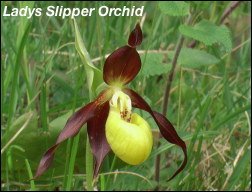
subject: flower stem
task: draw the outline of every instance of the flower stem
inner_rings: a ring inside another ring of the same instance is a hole
[[[87,190],[89,191],[93,191],[93,182],[92,184],[93,178],[93,157],[90,146],[88,135],[87,134],[86,145],[86,169],[87,179],[86,177],[87,181]]]
[[[174,75],[175,70],[177,63],[178,58],[183,45],[185,39],[184,36],[180,35],[178,44],[176,48],[174,57],[172,61],[172,69],[171,69],[168,77],[166,86],[164,95],[163,106],[162,114],[165,116],[166,116],[168,105],[169,98],[170,92],[171,87]],[[159,153],[156,158],[155,167],[155,179],[159,184],[160,176],[160,159],[161,157]],[[189,24],[192,18],[191,13],[188,18],[186,23]],[[158,141],[157,148],[159,148],[160,144]],[[159,188],[159,185],[158,183],[156,190],[160,189]],[[161,135],[159,133],[159,139]]]
[[[93,169],[94,171],[93,162],[93,155],[91,149],[90,143],[89,140],[88,134],[87,132],[86,139],[86,175],[87,175],[86,179],[87,185],[87,191],[94,191],[93,184]],[[91,88],[89,91],[89,98],[91,102],[93,99],[93,97],[94,93],[93,95]]]
[[[76,158],[78,148],[80,133],[78,133],[78,134],[73,140],[72,148],[71,153],[71,157],[69,162],[68,175],[67,183],[66,188],[65,190],[67,191],[71,191],[72,182],[73,176],[74,166]]]

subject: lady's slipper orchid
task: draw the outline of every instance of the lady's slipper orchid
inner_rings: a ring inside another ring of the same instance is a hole
[[[181,147],[184,153],[184,161],[180,167],[169,180],[173,178],[185,167],[187,160],[186,146],[183,140],[179,137],[171,123],[161,114],[152,110],[148,104],[134,91],[124,86],[134,79],[141,67],[141,62],[140,57],[135,48],[142,43],[142,33],[139,23],[131,33],[128,40],[128,45],[122,47],[113,52],[106,60],[103,72],[103,79],[110,87],[102,92],[95,101],[88,104],[79,110],[70,117],[58,138],[55,145],[50,148],[44,155],[41,160],[34,179],[37,179],[49,166],[53,160],[55,151],[59,144],[67,139],[76,135],[84,124],[87,123],[87,128],[90,144],[95,160],[94,176],[97,176],[99,169],[104,158],[111,150],[122,160],[129,164],[136,165],[141,163],[146,160],[151,152],[153,141],[152,135],[149,124],[141,117],[137,114],[132,112],[132,106],[149,112],[157,124],[163,137],[168,141]]]

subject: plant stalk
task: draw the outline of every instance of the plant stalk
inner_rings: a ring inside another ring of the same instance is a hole
[[[93,182],[92,184],[93,180],[93,156],[92,154],[90,145],[88,136],[87,134],[86,145],[86,170],[87,178],[86,176],[87,184],[87,190],[90,191],[94,191],[93,186]]]
[[[225,20],[233,11],[242,1],[234,1],[230,3],[230,4],[225,10],[222,15],[220,20],[219,25],[223,24]]]
[[[93,161],[93,155],[91,149],[91,148],[89,140],[88,134],[87,132],[86,138],[87,136],[86,141],[86,170],[87,178],[86,176],[87,186],[87,191],[94,191],[93,184],[93,172],[94,168]],[[89,98],[91,102],[94,98],[93,97],[94,94],[91,89],[89,89],[89,94],[90,98]]]
[[[162,113],[165,117],[166,115],[168,107],[168,104],[171,87],[174,75],[175,70],[177,63],[178,58],[180,53],[185,39],[184,36],[180,35],[178,44],[176,48],[174,57],[172,61],[172,69],[171,69],[168,77],[166,86],[164,96]],[[158,183],[156,190],[160,189],[159,188],[160,174],[160,161],[161,157],[159,153],[156,158],[155,167],[155,179]],[[186,23],[189,24],[192,18],[191,13],[188,18]],[[158,140],[157,148],[161,147],[160,146],[160,143]],[[160,132],[158,138],[160,138],[161,137]]]

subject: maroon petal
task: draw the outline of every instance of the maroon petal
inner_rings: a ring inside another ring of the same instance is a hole
[[[109,111],[109,102],[107,102],[102,105],[98,107],[97,107],[95,112],[96,116],[91,119],[87,122],[87,128],[89,137],[89,141],[91,146],[92,152],[95,158],[95,162],[94,177],[98,176],[97,175],[102,162],[105,157],[110,151],[111,149],[107,141],[105,134],[105,126]]]
[[[169,178],[169,182],[171,180],[179,173],[185,168],[187,161],[187,156],[186,145],[184,141],[179,137],[175,129],[168,119],[160,113],[153,111],[153,113],[156,119],[155,120],[159,127],[161,133],[163,137],[171,143],[175,144],[179,146],[180,146],[183,151],[184,155],[184,160],[179,169],[174,173],[172,177]]]
[[[138,22],[135,28],[131,33],[128,40],[128,44],[132,47],[134,48],[138,46],[142,43],[142,33],[141,28],[139,23]]]
[[[73,137],[77,135],[81,128],[87,121],[96,116],[96,110],[100,105],[104,105],[104,103],[108,100],[109,92],[105,90],[96,100],[88,104],[79,110],[70,117],[67,122],[64,128],[60,134],[57,140],[55,145],[50,148],[42,157],[35,176],[32,180],[36,179],[42,175],[44,171],[46,171],[50,165],[54,157],[55,151],[57,148],[59,144],[60,144],[67,139]]]
[[[106,83],[110,85],[118,85],[118,86],[127,84],[128,83],[134,79],[134,78],[138,73],[141,68],[141,62],[140,57],[135,48],[134,48],[127,46],[125,46],[118,49],[111,54],[106,60],[104,65],[103,74],[103,78]]]
[[[139,108],[144,110],[150,113],[154,119],[158,126],[163,137],[168,141],[179,146],[183,150],[184,156],[184,160],[180,167],[173,175],[169,180],[172,180],[179,172],[183,170],[186,165],[187,161],[187,155],[186,146],[184,142],[178,135],[175,129],[171,123],[170,123],[166,117],[159,113],[151,110],[150,106],[144,101],[144,99],[131,89],[125,88],[123,91],[131,97],[133,107]]]

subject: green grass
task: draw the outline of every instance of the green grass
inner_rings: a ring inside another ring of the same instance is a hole
[[[251,190],[251,50],[251,43],[250,2],[242,2],[225,21],[231,33],[232,51],[227,53],[223,50],[221,45],[206,46],[202,43],[198,43],[194,49],[205,51],[221,60],[216,64],[191,68],[178,65],[176,71],[169,100],[167,117],[174,125],[182,139],[186,141],[189,161],[185,169],[170,182],[165,182],[181,164],[183,155],[180,149],[160,138],[161,146],[158,150],[155,145],[149,158],[142,164],[138,166],[127,165],[110,153],[105,159],[98,179],[94,181],[94,189],[103,190],[154,190],[158,183],[153,179],[155,171],[155,157],[161,153],[161,165],[159,190],[182,190],[186,191],[197,190]],[[1,142],[2,146],[1,155],[1,190],[5,191],[14,190],[68,190],[75,191],[88,189],[87,182],[85,154],[86,150],[86,126],[77,137],[62,144],[57,151],[53,164],[45,174],[35,181],[28,181],[34,175],[40,159],[44,152],[53,145],[69,116],[78,108],[90,102],[88,83],[84,66],[74,45],[75,37],[74,26],[72,20],[44,16],[27,19],[23,17],[1,17]],[[87,50],[96,67],[102,70],[105,59],[105,55],[126,44],[129,33],[134,27],[138,20],[144,23],[142,28],[144,36],[143,42],[138,50],[141,54],[143,68],[152,66],[155,71],[155,65],[171,64],[171,52],[174,52],[180,34],[179,26],[185,22],[187,16],[179,17],[172,17],[161,13],[157,3],[153,2],[35,2],[34,7],[46,7],[50,5],[57,5],[67,7],[99,7],[105,4],[112,7],[134,6],[138,7],[145,5],[146,18],[136,17],[101,17],[96,14],[90,17],[77,17],[76,21]],[[167,71],[149,76],[143,71],[128,85],[142,95],[155,111],[162,112],[162,101],[168,75]],[[192,26],[204,18],[217,25],[222,14],[230,2],[214,2],[203,9],[198,4],[191,8],[193,15]],[[152,53],[159,50],[163,54],[162,58],[156,55],[158,61],[163,63],[148,63],[148,51]],[[158,131],[157,126],[147,113],[135,110],[149,122],[155,135]],[[27,4],[12,2],[1,2],[1,12],[6,4],[11,8],[24,6]],[[193,39],[186,38],[183,48]]]

